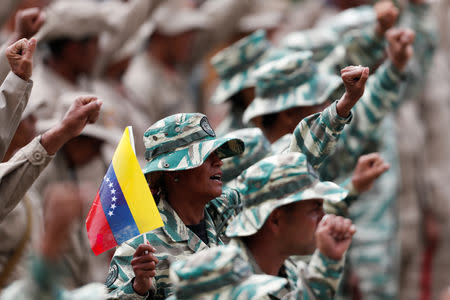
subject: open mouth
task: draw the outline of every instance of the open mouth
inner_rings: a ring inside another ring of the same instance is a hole
[[[222,182],[222,174],[216,174],[212,176],[211,175],[210,179],[213,180],[220,182]]]

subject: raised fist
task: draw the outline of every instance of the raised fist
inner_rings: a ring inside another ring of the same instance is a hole
[[[37,33],[45,21],[45,15],[43,11],[36,7],[32,7],[34,8],[30,8],[18,11],[15,18],[15,32],[18,38],[25,38],[29,39]]]
[[[342,217],[333,215],[325,215],[320,222],[316,231],[316,236],[317,248],[322,254],[331,259],[336,260],[340,260],[350,245],[354,234],[356,231],[356,227],[352,223],[350,219],[346,219]]]
[[[341,72],[341,77],[343,81],[346,91],[337,104],[337,110],[338,114],[342,117],[347,117],[350,113],[350,111],[355,104],[361,97],[364,93],[365,88],[365,84],[369,76],[369,68],[360,66],[349,66],[342,69]]]
[[[360,193],[367,191],[371,189],[376,179],[389,169],[390,167],[382,158],[379,153],[370,153],[372,154],[363,155],[359,158],[352,177],[352,183],[356,190]]]
[[[377,19],[376,27],[375,31],[378,37],[382,38],[388,29],[390,29],[396,23],[399,13],[398,8],[390,0],[377,2],[374,6],[375,11]]]
[[[403,71],[407,64],[409,60],[414,54],[413,44],[415,39],[415,35],[414,31],[410,29],[405,29],[393,28],[387,31],[386,35],[388,42],[388,56],[392,63],[398,70]]]
[[[33,56],[36,46],[36,40],[34,39],[28,40],[24,38],[16,42],[9,46],[6,50],[6,56],[10,65],[12,72],[27,82],[29,80],[32,74],[33,62]]]

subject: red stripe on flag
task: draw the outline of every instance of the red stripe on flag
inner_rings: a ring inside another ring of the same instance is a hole
[[[99,193],[97,193],[96,197],[92,205],[86,220],[86,225],[88,236],[90,243],[92,249],[95,255],[100,254],[118,245],[117,244],[108,222],[105,215],[100,199]]]

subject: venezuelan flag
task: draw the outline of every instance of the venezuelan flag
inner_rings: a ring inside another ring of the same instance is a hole
[[[119,143],[112,160],[87,217],[86,224],[88,236],[92,250],[97,255],[110,249],[134,237],[162,226],[164,226],[154,200],[135,155],[132,131],[132,127],[127,127]]]

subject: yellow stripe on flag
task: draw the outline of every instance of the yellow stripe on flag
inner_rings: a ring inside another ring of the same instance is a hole
[[[130,142],[130,136],[129,129],[126,128],[113,157],[112,162],[115,173],[123,194],[140,233],[144,233],[160,227],[164,225],[143,173],[142,172]]]

